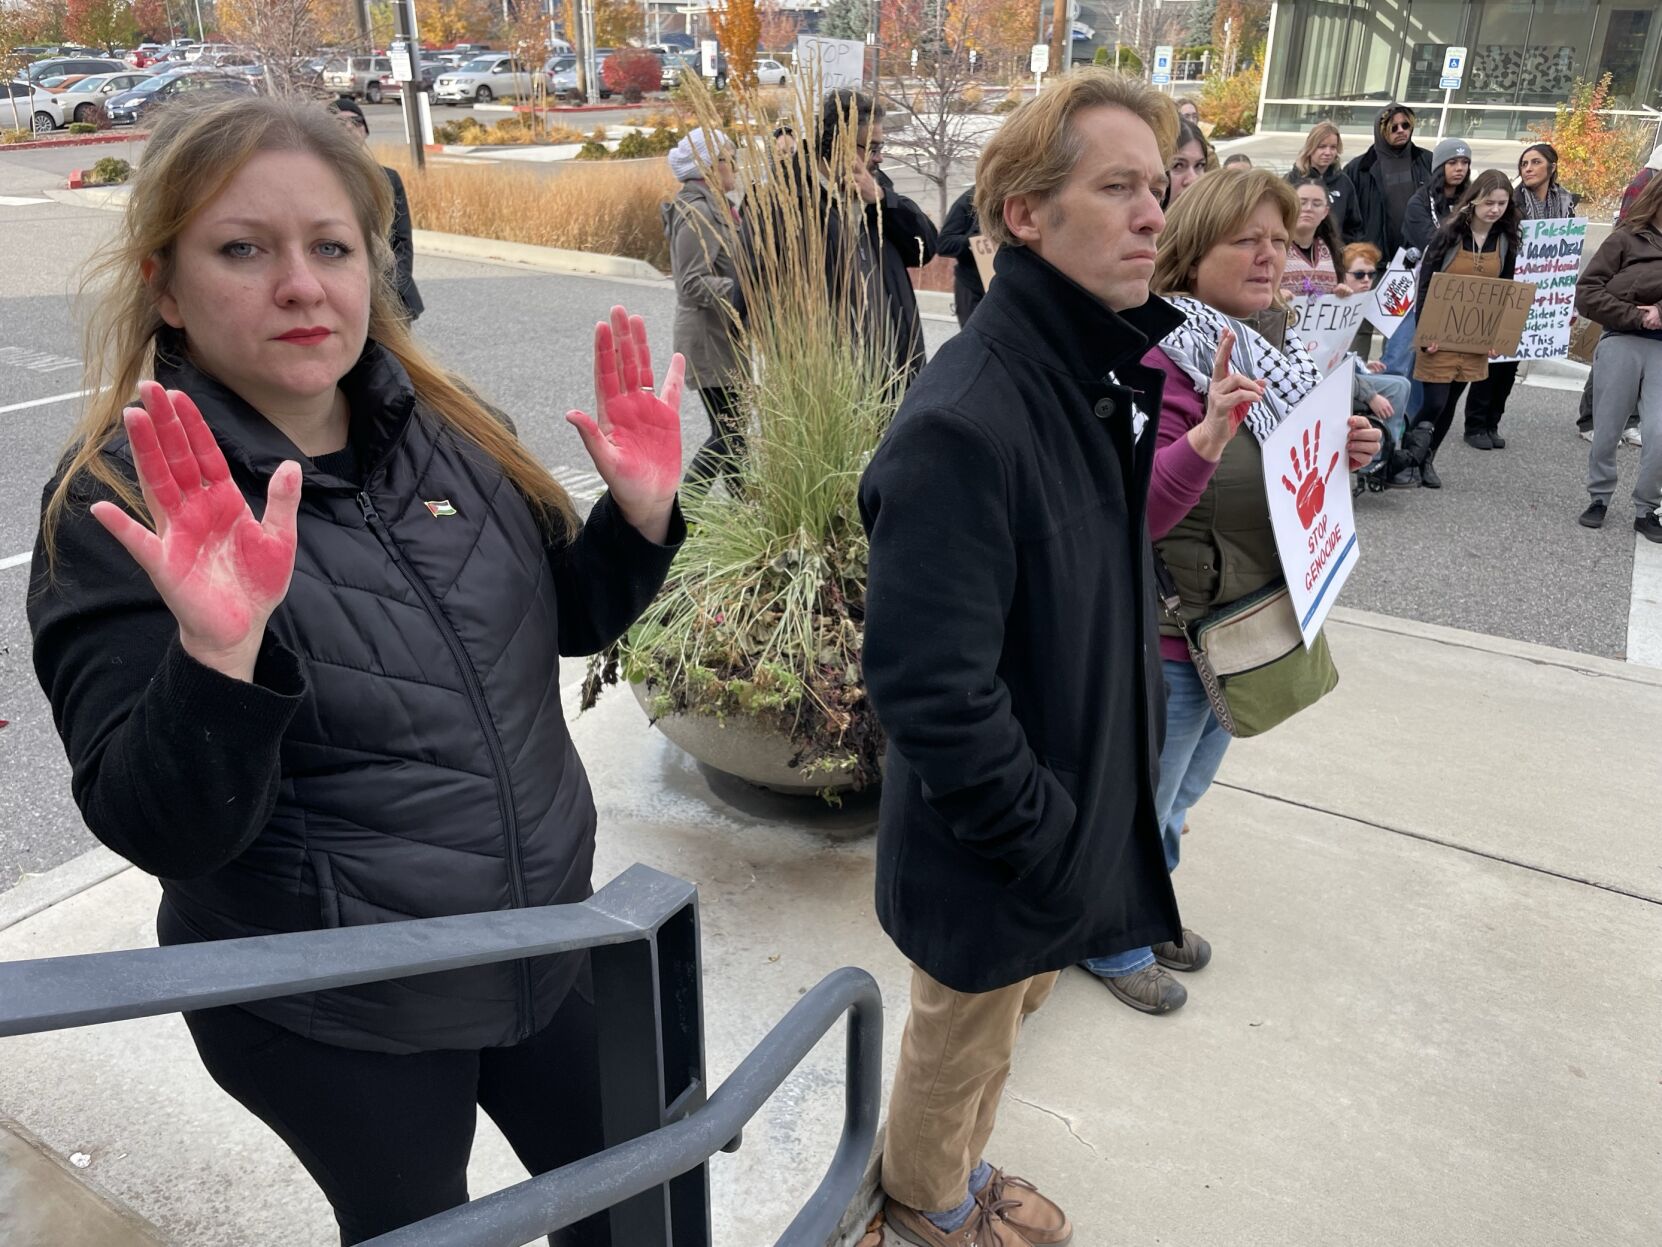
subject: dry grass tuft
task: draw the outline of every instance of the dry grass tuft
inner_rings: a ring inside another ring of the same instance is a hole
[[[616,165],[599,164],[563,165],[557,174],[493,165],[478,168],[430,163],[423,174],[414,173],[407,155],[382,152],[379,158],[400,171],[408,193],[415,228],[642,259],[667,272],[670,266],[660,206],[674,196],[678,185],[662,161]]]

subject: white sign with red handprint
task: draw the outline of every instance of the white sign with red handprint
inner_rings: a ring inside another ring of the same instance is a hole
[[[1359,556],[1346,456],[1351,398],[1351,377],[1341,370],[1326,378],[1278,426],[1262,446],[1266,488],[1280,561],[1306,646],[1312,643]]]

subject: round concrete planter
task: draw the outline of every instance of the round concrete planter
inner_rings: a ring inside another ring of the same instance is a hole
[[[655,719],[655,725],[668,739],[705,766],[776,793],[810,796],[825,790],[844,791],[853,786],[853,776],[848,768],[805,775],[802,768],[789,765],[796,749],[784,735],[732,715],[723,720],[713,715],[676,713]],[[631,683],[630,688],[641,707],[651,715],[651,693],[644,683]]]

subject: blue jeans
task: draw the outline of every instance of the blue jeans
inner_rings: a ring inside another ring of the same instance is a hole
[[[1165,740],[1159,761],[1159,779],[1155,801],[1168,870],[1175,870],[1179,860],[1181,831],[1190,808],[1210,787],[1231,739],[1218,722],[1191,662],[1166,659],[1163,663],[1167,691]],[[1110,956],[1087,959],[1084,967],[1101,977],[1123,977],[1155,963],[1152,949],[1145,947]]]
[[[1381,358],[1387,373],[1412,379],[1415,361],[1414,337],[1417,320],[1416,313],[1411,310],[1386,343]],[[1410,428],[1415,421],[1423,400],[1423,389],[1420,381],[1412,381],[1407,410],[1402,414],[1406,417]]]

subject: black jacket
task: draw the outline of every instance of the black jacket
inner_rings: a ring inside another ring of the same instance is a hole
[[[1429,183],[1416,190],[1405,214],[1400,237],[1400,245],[1422,253],[1458,198],[1458,194],[1450,199],[1440,188]],[[1389,263],[1392,256],[1385,256],[1385,263]]]
[[[179,648],[176,623],[142,571],[81,507],[61,524],[56,581],[49,581],[37,546],[29,611],[36,667],[72,765],[74,794],[90,830],[111,848],[163,881],[158,936],[166,944],[573,902],[589,896],[596,815],[587,779],[563,722],[558,659],[602,648],[634,621],[659,587],[675,550],[650,544],[603,497],[574,541],[549,542],[495,463],[416,405],[406,374],[391,355],[372,344],[342,385],[352,406],[352,439],[366,468],[362,485],[319,471],[266,419],[186,362],[158,363],[158,380],[193,396],[222,445],[235,480],[259,514],[271,473],[287,457],[305,467],[295,571],[289,592],[270,620],[252,684],[230,679],[196,663]],[[396,1053],[515,1044],[549,1021],[581,963],[562,956],[453,971],[246,1004],[248,1011],[311,1038],[345,1047]],[[107,452],[120,470],[134,476],[124,439]]]
[[[424,304],[413,278],[413,243],[412,224],[407,195],[400,176],[395,169],[382,167],[391,185],[394,198],[394,215],[390,238],[390,242],[396,261],[396,288],[411,321],[417,320],[424,310]]]
[[[936,254],[955,259],[954,288],[954,311],[960,327],[965,324],[985,294],[982,277],[969,241],[981,232],[973,203],[974,187],[964,192],[953,204],[940,228]]]
[[[1370,242],[1381,250],[1384,263],[1388,265],[1402,242],[1403,221],[1391,219],[1386,191],[1378,173],[1379,156],[1376,144],[1347,164],[1343,171],[1355,187],[1361,227],[1361,235],[1345,240]],[[1413,180],[1416,188],[1423,188],[1430,179],[1432,154],[1422,147],[1413,144],[1411,160]]]
[[[882,191],[881,202],[867,208],[868,228],[882,231],[882,274],[884,294],[907,380],[915,378],[926,362],[925,343],[915,293],[907,270],[928,264],[937,254],[937,228],[918,204],[898,192],[889,176],[879,168],[874,175]]]
[[[1330,217],[1342,245],[1366,240],[1356,187],[1335,160],[1321,176],[1327,191],[1330,208]],[[1293,170],[1286,175],[1288,183],[1298,183],[1308,176]]]
[[[1180,925],[1153,805],[1165,703],[1145,506],[1163,375],[1138,361],[1181,317],[1160,299],[1120,316],[1026,249],[1002,250],[995,280],[970,324],[944,346],[908,394],[862,481],[860,509],[871,540],[864,659],[868,691],[889,739],[877,845],[876,906],[880,921],[905,956],[955,991],[983,992],[1082,960],[1178,937]],[[1147,418],[1134,441],[1135,404]]]

